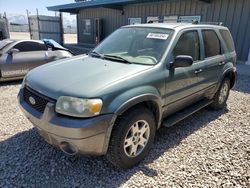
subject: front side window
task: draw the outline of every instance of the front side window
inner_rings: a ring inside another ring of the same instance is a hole
[[[167,45],[168,45],[172,35],[173,31],[168,29],[158,28],[134,27],[123,28],[119,29],[113,33],[92,51],[98,52],[100,54],[106,55],[119,56],[119,58],[123,58],[132,63],[153,65],[158,63],[166,49]]]
[[[221,54],[221,47],[219,39],[216,33],[212,30],[204,30],[206,31],[202,31],[203,38],[205,51],[205,58],[207,58],[219,55]]]
[[[21,42],[17,44],[12,48],[18,49],[21,52],[39,51],[43,51],[48,49],[47,48],[45,44],[41,42],[42,43],[38,42]]]
[[[190,31],[183,33],[179,39],[173,51],[173,57],[175,57],[179,55],[185,55],[190,56],[192,57],[194,61],[196,61],[200,60],[200,45],[198,33],[197,31]]]

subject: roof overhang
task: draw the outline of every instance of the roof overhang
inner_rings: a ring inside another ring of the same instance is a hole
[[[89,1],[80,1],[73,3],[60,5],[47,7],[48,10],[51,11],[55,11],[73,13],[77,13],[81,10],[83,9],[101,7],[115,9],[119,10],[123,10],[123,6],[129,4],[140,3],[153,2],[160,1],[164,1],[162,0],[91,0]],[[199,0],[202,1],[209,3],[212,1],[210,0]]]
[[[123,5],[128,4],[143,2],[145,2],[146,1],[138,0],[93,0],[91,1],[82,1],[74,3],[48,7],[46,8],[50,11],[68,12],[71,13],[78,13],[80,9],[93,8],[99,7],[110,8],[115,9],[122,10]]]

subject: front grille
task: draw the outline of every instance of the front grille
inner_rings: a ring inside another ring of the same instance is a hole
[[[49,101],[50,100],[46,97],[40,94],[39,94],[26,86],[24,89],[23,96],[24,94],[24,101],[26,101],[31,107],[39,112],[43,113],[47,104]]]

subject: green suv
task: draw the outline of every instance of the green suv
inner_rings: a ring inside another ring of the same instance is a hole
[[[233,41],[230,32],[226,27],[213,25],[183,24],[175,24],[148,24],[125,26],[117,30],[108,37],[89,54],[77,56],[63,60],[59,60],[39,67],[29,72],[24,80],[18,96],[21,109],[30,121],[37,129],[42,137],[49,143],[59,148],[64,152],[70,155],[79,154],[106,155],[109,161],[116,166],[122,168],[130,168],[139,163],[148,153],[153,143],[156,132],[161,126],[171,126],[204,107],[209,106],[216,110],[225,107],[230,90],[234,85],[236,77],[236,54]]]

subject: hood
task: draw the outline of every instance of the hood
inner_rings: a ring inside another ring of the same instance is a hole
[[[35,90],[51,98],[56,99],[61,96],[70,96],[91,98],[94,97],[99,97],[103,89],[121,80],[145,70],[151,68],[151,66],[134,64],[126,64],[92,57],[86,56],[78,56],[64,60],[59,60],[36,68],[29,72],[26,78],[26,84]]]

